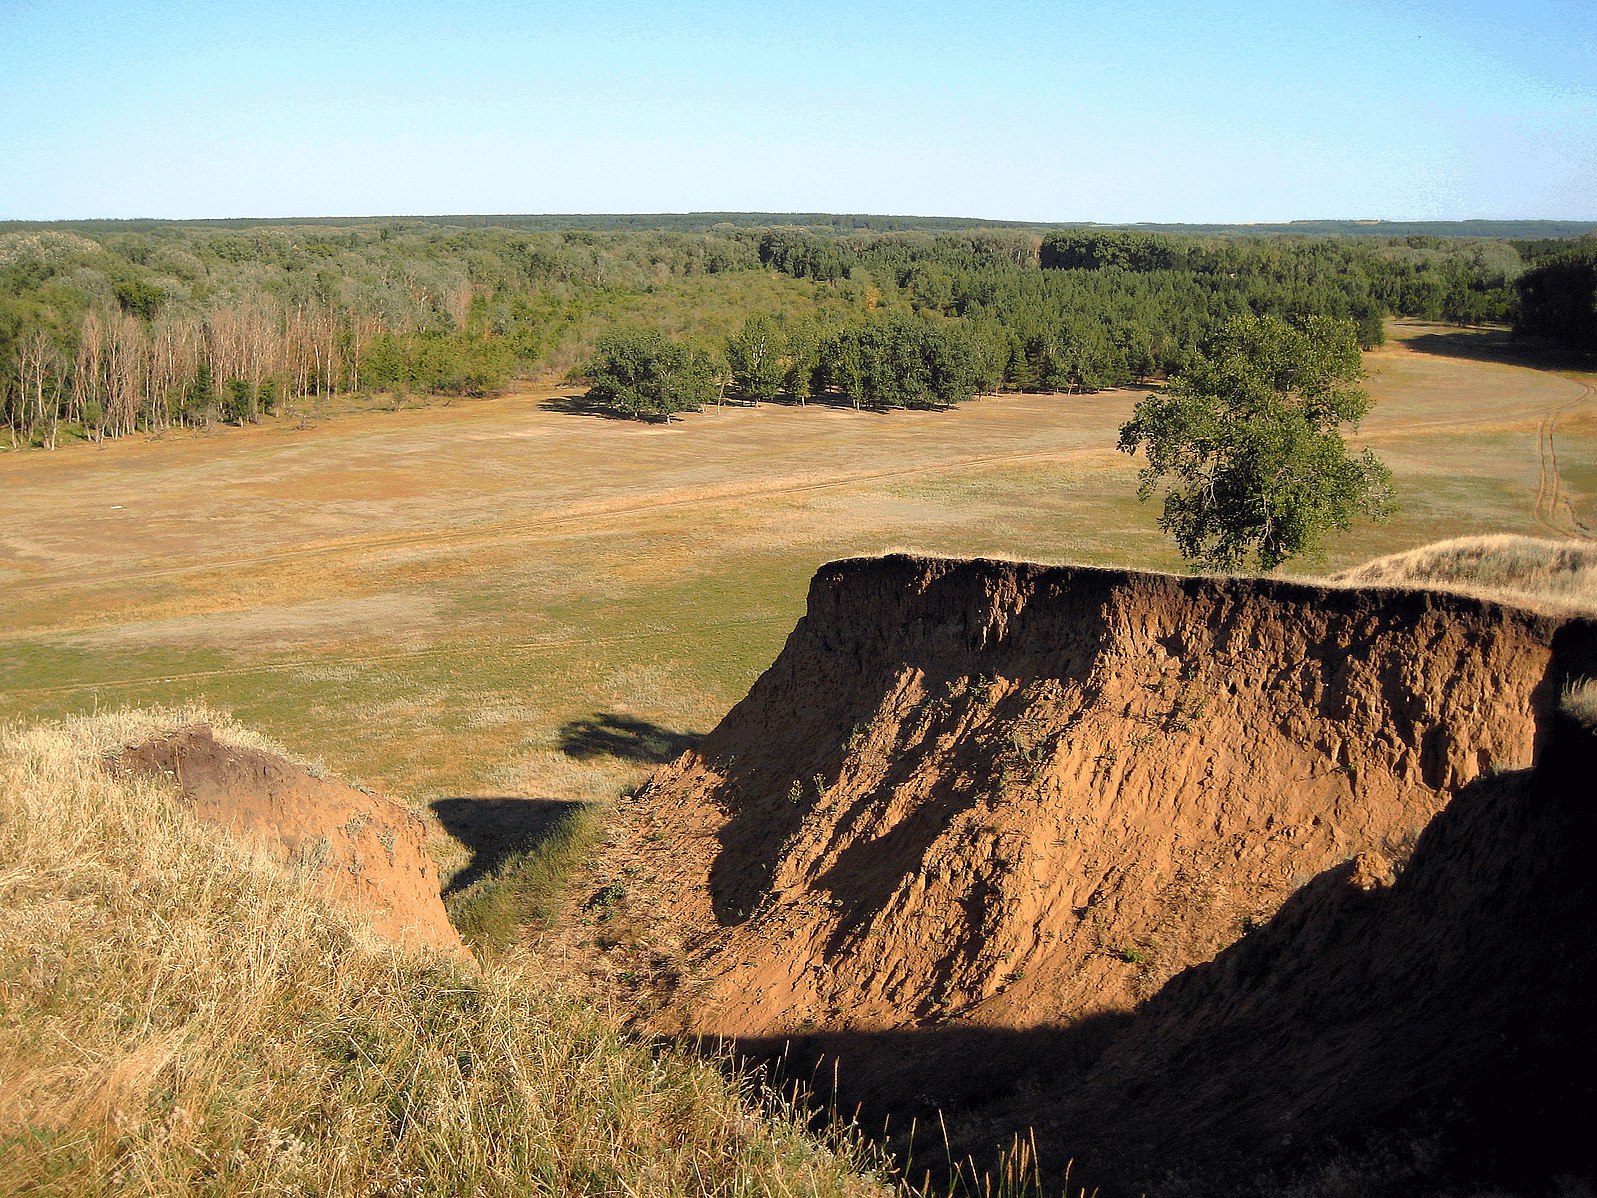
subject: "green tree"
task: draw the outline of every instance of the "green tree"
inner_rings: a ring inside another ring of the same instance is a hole
[[[225,419],[241,425],[256,418],[256,393],[247,381],[234,378],[227,383],[223,407]]]
[[[834,333],[823,345],[821,352],[821,374],[826,386],[836,390],[858,410],[869,397],[865,364],[861,348],[861,340],[857,329],[849,328]]]
[[[1355,429],[1369,407],[1369,395],[1355,385],[1362,376],[1356,327],[1350,322],[1312,316],[1296,327],[1274,316],[1238,315],[1227,321],[1189,368],[1175,377],[1164,394],[1146,396],[1120,431],[1119,448],[1126,453],[1146,452],[1146,464],[1140,472],[1139,499],[1165,491],[1160,526],[1174,537],[1181,553],[1195,568],[1236,569],[1252,556],[1265,571],[1299,555],[1317,553],[1325,533],[1346,528],[1357,515],[1382,520],[1392,509],[1390,471],[1368,450],[1352,458],[1340,433],[1344,426]]]
[[[782,388],[785,372],[782,359],[785,348],[781,329],[770,317],[756,312],[748,318],[741,329],[726,341],[726,357],[731,373],[731,387],[737,397],[750,402],[770,401],[775,398]]]
[[[197,424],[202,422],[209,425],[214,415],[217,396],[212,371],[208,361],[202,357],[187,388],[182,415],[191,423]]]
[[[802,319],[791,322],[785,329],[786,353],[786,369],[783,384],[788,394],[802,405],[822,392],[824,381],[821,374],[821,355],[824,339],[820,326],[813,319]]]
[[[123,309],[146,321],[152,320],[167,298],[165,293],[159,286],[148,280],[136,277],[117,279],[112,286],[113,293]]]
[[[1540,261],[1517,280],[1520,305],[1515,325],[1516,335],[1545,337],[1565,347],[1578,350],[1597,351],[1597,241],[1589,244],[1579,244],[1564,252]]]
[[[698,411],[705,403],[713,401],[718,393],[714,361],[701,350],[675,342],[657,329],[622,328],[608,332],[599,338],[594,357],[584,371],[590,383],[589,398],[613,410],[639,419],[664,420],[677,411]]]

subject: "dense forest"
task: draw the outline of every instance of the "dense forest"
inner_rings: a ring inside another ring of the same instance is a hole
[[[1593,242],[1561,240],[1562,226],[1513,228],[1542,238],[1205,233],[963,224],[941,219],[702,214],[684,218],[590,217],[371,219],[314,222],[108,222],[8,227],[0,235],[0,409],[13,447],[310,412],[333,396],[351,393],[485,395],[518,378],[589,378],[595,400],[630,415],[657,417],[714,400],[827,399],[868,407],[945,406],[992,388],[1095,389],[1165,376],[1186,366],[1209,334],[1234,314],[1350,320],[1364,345],[1378,344],[1387,314],[1472,324],[1516,322],[1521,333],[1590,346]]]
[[[1532,243],[1523,247],[1528,267],[1516,280],[1519,301],[1514,326],[1518,335],[1545,339],[1563,347],[1587,353],[1597,353],[1597,236],[1587,236],[1574,241],[1554,240]]]

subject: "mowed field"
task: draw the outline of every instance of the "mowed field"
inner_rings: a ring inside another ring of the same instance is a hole
[[[809,575],[827,559],[894,548],[1173,569],[1180,564],[1156,526],[1157,507],[1135,502],[1135,463],[1114,449],[1116,431],[1142,392],[989,397],[948,413],[862,413],[819,406],[715,409],[661,426],[570,414],[560,392],[543,391],[446,406],[344,417],[305,430],[282,426],[0,456],[0,718],[31,717],[202,697],[335,770],[418,806],[458,795],[605,798],[717,720],[770,661],[802,609]],[[1502,336],[1406,325],[1366,361],[1377,406],[1361,435],[1394,469],[1402,512],[1333,541],[1323,571],[1445,537],[1493,531],[1568,535],[1597,520],[1597,405],[1591,376],[1513,364]]]

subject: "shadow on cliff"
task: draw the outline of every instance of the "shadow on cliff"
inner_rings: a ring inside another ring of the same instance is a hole
[[[1271,1193],[1334,1160],[1346,1164],[1379,1145],[1427,1143],[1422,1167],[1371,1181],[1365,1192],[1426,1193],[1455,1182],[1504,1185],[1516,1193],[1548,1193],[1557,1177],[1589,1178],[1594,1170],[1585,1113],[1597,1108],[1597,1044],[1588,1008],[1597,980],[1597,834],[1588,778],[1597,761],[1597,737],[1562,719],[1538,769],[1485,777],[1463,788],[1427,826],[1393,880],[1384,861],[1359,858],[1330,868],[1294,893],[1275,917],[1206,963],[1184,970],[1133,1012],[1097,1015],[1069,1026],[1017,1030],[956,1025],[871,1033],[839,1032],[740,1042],[734,1047],[747,1058],[779,1062],[784,1076],[818,1083],[821,1100],[859,1113],[860,1126],[900,1128],[891,1145],[903,1156],[903,1128],[947,1116],[953,1158],[992,1162],[992,1148],[1033,1127],[1051,1185],[1073,1156],[1083,1167],[1072,1176],[1134,1193],[1197,1195]],[[940,1134],[920,1137],[917,1160],[945,1158]]]

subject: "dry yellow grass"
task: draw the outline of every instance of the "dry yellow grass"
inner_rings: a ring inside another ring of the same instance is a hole
[[[861,1156],[812,1139],[791,1109],[763,1109],[712,1065],[623,1041],[593,1012],[532,991],[511,972],[465,970],[446,959],[381,949],[313,897],[296,874],[190,820],[158,785],[110,778],[98,764],[108,749],[202,717],[234,744],[262,742],[216,713],[193,710],[113,715],[0,730],[0,1054],[0,1192],[191,1194],[855,1194],[879,1188],[860,1173]]]
[[[1590,729],[1597,729],[1597,679],[1581,678],[1567,682],[1561,692],[1561,709],[1571,718]]]
[[[1597,613],[1597,542],[1547,539],[1503,534],[1453,539],[1382,557],[1334,575],[1332,581],[1351,584],[1451,590],[1552,614]]]

